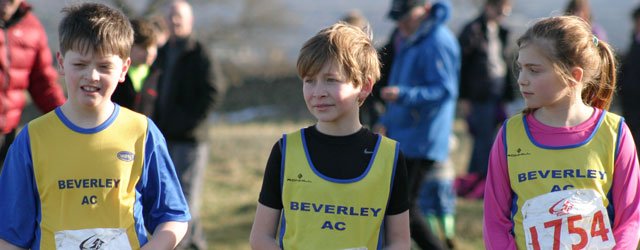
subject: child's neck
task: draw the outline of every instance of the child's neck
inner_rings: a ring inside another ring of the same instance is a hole
[[[115,105],[111,102],[106,103],[104,108],[88,108],[78,107],[70,104],[70,102],[66,102],[65,104],[60,107],[62,111],[66,117],[68,119],[75,125],[81,128],[89,129],[97,127],[105,122],[111,115],[115,109]]]
[[[363,127],[359,122],[353,123],[349,123],[341,124],[330,122],[320,122],[320,121],[316,123],[316,129],[320,132],[327,135],[336,136],[344,136],[353,134],[359,131]]]
[[[537,109],[533,114],[536,119],[540,122],[546,125],[553,127],[571,127],[576,126],[584,122],[590,118],[594,111],[593,107],[588,106],[582,103],[578,105],[572,105],[568,107],[564,108],[548,108],[548,107]]]

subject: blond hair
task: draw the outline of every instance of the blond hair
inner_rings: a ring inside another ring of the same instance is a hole
[[[65,8],[61,12],[65,14],[59,25],[59,42],[61,53],[64,54],[69,50],[76,50],[80,52],[85,53],[92,51],[102,55],[112,54],[117,55],[124,59],[129,57],[134,38],[132,27],[127,17],[120,11],[102,4],[94,3],[84,3]]]
[[[297,69],[299,77],[315,76],[322,68],[327,63],[337,63],[346,74],[348,79],[358,88],[367,82],[375,83],[380,77],[380,63],[377,52],[374,46],[371,35],[358,27],[341,22],[339,22],[331,26],[323,29],[305,43],[301,49],[299,55],[297,62]]]
[[[608,43],[599,40],[591,31],[590,25],[584,20],[575,16],[560,16],[545,18],[537,22],[531,27],[516,41],[520,49],[532,44],[538,45],[544,56],[552,62],[555,72],[567,83],[575,81],[571,74],[571,67],[580,67],[584,70],[582,81],[584,85],[582,91],[582,99],[585,104],[602,109],[608,109],[616,87],[616,61],[614,52]],[[533,110],[525,110],[526,114]]]

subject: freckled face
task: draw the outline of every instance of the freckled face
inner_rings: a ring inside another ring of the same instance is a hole
[[[347,77],[343,70],[335,63],[325,63],[322,69],[314,76],[307,76],[303,78],[303,94],[307,107],[313,116],[320,122],[334,123],[338,124],[347,121],[358,120],[358,115],[359,105],[358,100],[367,96],[360,87],[355,87],[353,83],[347,79]]]
[[[554,70],[553,66],[549,60],[543,55],[537,46],[531,44],[519,50],[517,64],[519,69],[518,84],[526,105],[529,108],[539,108],[563,105],[569,105],[570,99],[570,93],[571,89]]]
[[[124,60],[118,56],[113,54],[105,55],[94,54],[92,51],[85,54],[77,52],[73,50],[68,50],[63,57],[59,52],[57,55],[58,62],[61,68],[61,75],[64,76],[67,89],[69,102],[78,107],[84,107],[92,109],[98,109],[110,103],[110,99],[118,83],[124,81],[126,73],[130,64],[130,58]]]

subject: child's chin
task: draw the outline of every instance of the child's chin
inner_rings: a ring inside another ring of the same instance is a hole
[[[98,108],[101,104],[101,102],[94,100],[86,100],[82,102],[81,101],[81,105],[85,107],[86,108]]]

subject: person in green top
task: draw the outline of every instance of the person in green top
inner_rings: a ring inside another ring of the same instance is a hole
[[[134,43],[131,50],[131,66],[127,74],[125,81],[118,85],[112,97],[112,101],[123,107],[139,112],[148,116],[150,116],[153,110],[153,106],[157,95],[156,90],[156,77],[152,77],[149,70],[156,57],[158,48],[157,43],[156,29],[154,29],[153,25],[149,20],[142,18],[136,18],[130,20],[134,33]]]

